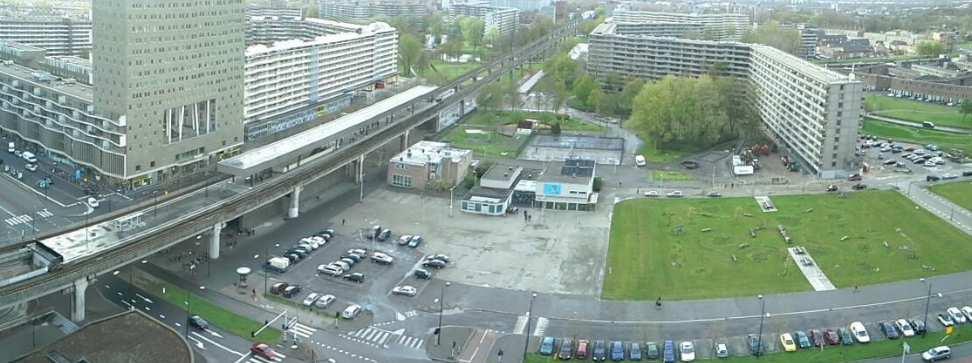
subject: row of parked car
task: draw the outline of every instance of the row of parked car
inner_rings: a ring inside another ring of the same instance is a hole
[[[368,231],[367,238],[370,240],[381,242],[389,241],[392,237],[392,232],[390,229],[384,228],[380,225],[375,225]],[[424,241],[423,237],[419,235],[402,235],[397,239],[397,244],[401,246],[407,246],[413,248],[419,247]]]
[[[629,360],[634,361],[662,359],[665,363],[673,363],[677,361],[689,362],[696,360],[696,349],[693,341],[684,341],[677,344],[669,339],[660,344],[653,342],[630,342],[612,341],[608,344],[603,340],[590,341],[585,339],[574,340],[570,338],[564,338],[544,337],[540,344],[539,353],[543,355],[553,356],[562,360],[578,359],[583,360],[589,357],[594,361],[604,361],[608,359],[615,361]],[[720,358],[725,358],[729,357],[728,346],[724,343],[718,343],[715,348],[715,355]]]
[[[284,272],[291,266],[307,258],[315,251],[323,247],[332,239],[335,234],[334,229],[326,229],[319,232],[301,239],[291,247],[286,250],[281,256],[269,258],[266,264],[266,268],[272,270],[279,272]]]
[[[362,273],[350,273],[352,267],[366,259],[370,259],[374,263],[385,265],[389,265],[394,262],[394,258],[386,253],[378,251],[374,251],[369,255],[367,249],[363,248],[354,248],[349,250],[337,260],[327,264],[318,265],[317,270],[320,274],[328,276],[341,277],[352,282],[361,283],[365,281],[365,275]]]

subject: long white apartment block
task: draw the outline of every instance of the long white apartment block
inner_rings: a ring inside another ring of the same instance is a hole
[[[477,3],[452,3],[449,8],[449,16],[452,21],[456,21],[462,17],[476,17],[482,19],[485,24],[484,34],[488,34],[495,30],[500,35],[504,36],[512,33],[519,25],[519,10],[515,8],[499,7],[483,3]]]
[[[748,80],[752,90],[743,96],[752,103],[762,120],[762,125],[768,136],[801,160],[803,165],[822,177],[834,177],[843,175],[860,167],[854,153],[862,105],[863,83],[854,79],[812,64],[797,57],[768,46],[726,41],[707,41],[622,33],[615,23],[607,22],[598,26],[590,35],[588,71],[603,84],[612,74],[616,80],[634,77],[652,80],[670,75],[696,77],[706,74],[715,74]]]
[[[669,33],[677,33],[673,36],[681,36],[690,31],[696,32],[713,40],[739,40],[746,31],[752,28],[750,15],[740,13],[704,13],[700,14],[680,13],[659,12],[628,10],[618,9],[613,14],[613,21],[623,27],[628,26],[632,27],[645,26]],[[659,36],[666,36],[663,34],[652,34]]]
[[[90,19],[77,19],[69,17],[47,16],[40,17],[34,16],[6,16],[0,18],[0,40],[20,43],[46,49],[47,55],[56,56],[86,56],[92,47],[92,23]]]
[[[397,76],[398,32],[386,23],[378,22],[365,25],[357,25],[318,19],[307,18],[302,20],[304,26],[300,32],[308,32],[315,37],[297,36],[292,39],[248,46],[246,53],[244,96],[245,100],[244,117],[247,124],[279,117],[295,111],[312,110],[314,106],[331,99],[342,96],[348,96],[356,90],[372,87]]]

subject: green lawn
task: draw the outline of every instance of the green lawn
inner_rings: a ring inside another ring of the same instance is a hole
[[[941,149],[947,151],[953,148],[964,150],[966,155],[972,156],[972,136],[968,135],[963,135],[932,130],[891,124],[877,120],[865,118],[862,133],[877,136],[881,138],[890,138],[898,141],[909,142],[923,145],[931,143],[937,144]]]
[[[644,135],[638,134],[639,138],[645,142],[639,150],[639,154],[644,156],[648,162],[652,163],[663,164],[671,163],[679,160],[692,151],[685,150],[666,150],[658,149],[650,138]]]
[[[811,287],[789,257],[776,226],[783,224],[797,245],[805,247],[837,287],[851,287],[968,270],[972,268],[972,255],[956,252],[956,246],[972,242],[971,238],[894,192],[872,191],[851,194],[842,200],[833,194],[773,197],[779,213],[761,213],[753,198],[658,200],[643,199],[626,201],[617,205],[613,215],[608,262],[608,270],[603,289],[603,298],[619,300],[653,300],[659,296],[671,300],[742,296],[782,292],[809,291]],[[678,225],[683,225],[683,234],[676,236],[675,230]],[[750,234],[751,229],[758,229],[755,239]]]
[[[891,97],[871,94],[867,96],[865,101],[866,107],[869,111],[875,114],[888,117],[918,122],[929,121],[941,126],[948,126],[968,128],[972,128],[972,117],[962,115],[959,111],[959,107],[951,107],[935,104],[916,101],[908,99]]]
[[[216,327],[247,340],[272,344],[279,342],[281,338],[281,331],[273,328],[264,329],[257,337],[251,337],[251,332],[260,328],[263,324],[232,312],[212,303],[197,295],[191,295],[191,313],[200,316]],[[154,281],[143,281],[138,283],[139,287],[151,292],[156,296],[184,310],[189,307],[186,303],[187,291],[166,282]],[[153,292],[162,292],[164,288],[165,294]]]
[[[972,182],[964,181],[962,182],[957,182],[937,185],[930,187],[931,191],[944,197],[966,209],[972,211]]]
[[[531,113],[496,111],[476,111],[473,115],[451,129],[442,137],[442,141],[448,142],[458,148],[473,150],[477,158],[493,159],[515,158],[518,150],[530,138],[522,136],[517,138],[505,136],[496,132],[496,128],[501,125],[514,123],[527,118],[538,120],[542,123],[549,124],[556,121],[556,116],[551,113]],[[562,131],[574,132],[598,133],[603,132],[603,127],[572,119],[567,119],[561,122]],[[466,131],[474,129],[473,133]]]
[[[478,68],[481,64],[475,62],[465,63],[448,63],[438,60],[432,62],[430,67],[421,72],[421,76],[422,76],[438,84],[444,84],[456,79],[474,69]]]

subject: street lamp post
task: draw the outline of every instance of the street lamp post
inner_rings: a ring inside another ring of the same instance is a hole
[[[765,300],[761,294],[757,296],[761,303],[761,307],[760,322],[759,331],[757,339],[757,348],[756,352],[757,360],[761,356],[762,350],[762,334],[764,322],[764,319],[766,315],[765,310]]]
[[[160,191],[156,190],[154,191],[153,192],[154,199],[153,212],[153,216],[156,217],[157,217],[158,206],[158,202],[159,192]]]
[[[449,217],[453,217],[454,197],[454,191],[456,187],[457,186],[454,186],[450,188],[450,196],[449,213]]]
[[[441,332],[443,316],[444,302],[444,294],[445,288],[450,286],[452,284],[447,281],[440,290],[440,297],[439,301],[440,305],[438,321],[437,327],[436,344],[437,346],[440,345],[442,330]]]
[[[269,272],[264,267],[264,271],[265,283],[264,282],[265,291],[264,295],[268,295],[268,284]],[[266,254],[264,255],[269,261],[270,251],[270,247],[268,246],[266,250]],[[275,248],[280,246],[280,244],[275,242],[274,246]]]
[[[923,324],[925,328],[922,332],[923,337],[927,331],[927,322],[930,304],[932,285],[931,281],[926,280],[925,278],[921,278],[920,281],[926,283],[927,283],[928,287],[927,292],[924,317]]]
[[[534,301],[537,296],[537,293],[531,293],[531,297],[529,303],[527,317],[525,335],[525,343],[523,351],[523,362],[527,361],[527,354],[529,347],[531,328],[532,308]]]

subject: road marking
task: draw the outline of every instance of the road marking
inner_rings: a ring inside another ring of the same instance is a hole
[[[295,323],[288,331],[294,333],[294,334],[303,338],[307,338],[314,334],[318,330],[316,329],[299,323]]]
[[[543,336],[547,327],[549,323],[549,319],[542,317],[538,317],[536,320],[536,326],[534,330],[532,335],[535,336]]]
[[[202,340],[207,342],[228,352],[241,356],[247,356],[244,354],[236,351],[226,347],[194,331],[190,333],[197,338],[202,339]]]
[[[36,212],[40,217],[45,218],[49,218],[54,216],[54,213],[49,211],[45,208],[40,211]]]
[[[519,315],[515,324],[513,332],[518,335],[523,334],[524,334],[526,328],[526,324],[528,320],[528,315]]]
[[[33,218],[29,215],[24,214],[24,215],[15,216],[10,218],[5,219],[5,222],[12,227],[20,224],[24,224],[29,223],[33,221]]]
[[[2,210],[6,213],[12,217],[17,216],[5,208],[2,207],[2,205],[0,205],[0,210]]]
[[[203,343],[191,336],[189,338],[196,343],[196,346],[200,349],[205,350],[205,347]]]

